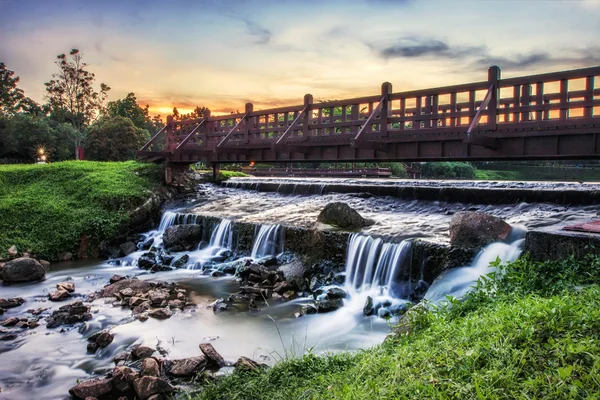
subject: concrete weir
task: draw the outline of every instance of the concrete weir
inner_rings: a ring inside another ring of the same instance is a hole
[[[572,256],[578,260],[584,259],[587,254],[596,254],[600,255],[600,234],[568,231],[560,229],[540,229],[527,232],[525,244],[525,252],[529,254],[530,258],[535,261],[554,260],[560,260]]]

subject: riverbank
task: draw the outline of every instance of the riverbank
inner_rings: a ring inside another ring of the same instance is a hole
[[[600,287],[597,283],[600,276],[600,259],[592,255],[582,262],[571,260],[537,263],[521,259],[508,266],[504,276],[488,279],[487,284],[462,303],[454,304],[451,310],[412,312],[412,332],[392,335],[383,345],[356,353],[338,353],[321,357],[309,353],[302,358],[286,360],[265,371],[238,372],[218,380],[205,388],[196,399],[331,399],[462,398],[589,398],[600,394],[597,357],[600,352]]]
[[[161,176],[160,166],[135,162],[108,163],[98,162],[79,162],[74,161],[39,165],[0,165],[0,258],[6,257],[9,248],[15,245],[19,253],[27,252],[50,261],[68,257],[68,252],[74,257],[98,256],[96,248],[102,241],[112,239],[127,227],[131,220],[131,213],[146,202],[161,185]]]

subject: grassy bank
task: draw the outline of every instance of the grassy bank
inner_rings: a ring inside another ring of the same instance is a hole
[[[66,251],[75,254],[82,236],[86,235],[92,243],[112,237],[127,223],[129,212],[143,203],[149,196],[150,192],[160,184],[160,167],[153,165],[134,162],[110,163],[73,161],[42,165],[0,165],[0,256],[4,256],[9,246],[16,245],[19,251],[29,251],[44,258],[55,259],[58,253]]]
[[[352,354],[345,353],[321,357],[311,355],[281,363],[266,372],[236,373],[208,386],[198,399],[486,399],[597,398],[600,394],[600,287],[597,283],[600,277],[600,260],[591,257],[584,264],[568,260],[556,263],[533,263],[521,260],[508,267],[505,276],[489,279],[486,285],[464,302],[453,306],[451,310],[412,313],[412,332],[400,335],[375,348]]]
[[[524,180],[541,181],[573,181],[596,182],[600,181],[600,170],[591,168],[577,168],[555,167],[533,166],[515,166],[492,169],[477,169],[475,173],[478,180],[515,180],[520,181]]]

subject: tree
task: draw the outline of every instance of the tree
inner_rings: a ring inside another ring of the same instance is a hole
[[[137,128],[130,119],[120,116],[102,118],[90,126],[85,142],[85,149],[86,153],[90,159],[100,161],[122,161],[135,158],[136,151],[149,139],[149,134],[147,130]]]
[[[72,49],[68,56],[64,54],[58,55],[55,64],[59,67],[59,72],[52,75],[53,79],[45,83],[49,110],[56,120],[70,123],[75,129],[72,139],[76,147],[75,154],[77,159],[79,159],[78,149],[81,145],[85,137],[85,128],[100,115],[110,88],[102,82],[99,93],[94,90],[95,75],[87,70],[87,65],[83,60],[83,56],[78,49]]]
[[[142,107],[139,105],[134,93],[129,93],[125,98],[114,101],[108,103],[106,109],[106,114],[110,117],[115,117],[119,116],[129,118],[137,128],[145,129],[154,134],[158,122],[163,123],[160,120],[160,116],[158,116],[158,120],[155,118],[151,118],[149,114],[149,105]],[[161,125],[158,129],[162,127]]]
[[[41,112],[39,105],[29,98],[24,95],[24,92],[18,85],[20,78],[14,75],[14,71],[8,69],[4,63],[0,62],[0,117],[8,117],[20,112],[26,112],[36,114]]]

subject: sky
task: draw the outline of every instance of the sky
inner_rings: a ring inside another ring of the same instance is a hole
[[[598,65],[600,61],[600,0],[220,0],[101,0],[0,0],[0,59],[21,78],[20,85],[28,96],[39,102],[44,101],[44,85],[58,69],[54,63],[56,55],[78,48],[98,81],[111,86],[110,100],[116,100],[133,91],[142,105],[149,104],[151,114],[168,115],[175,105],[183,114],[198,106],[206,106],[214,113],[242,111],[246,102],[253,102],[255,110],[301,104],[304,94],[311,93],[316,100],[330,100],[379,94],[382,82],[392,82],[394,92],[486,80],[488,66],[497,65],[502,68],[502,78]]]

